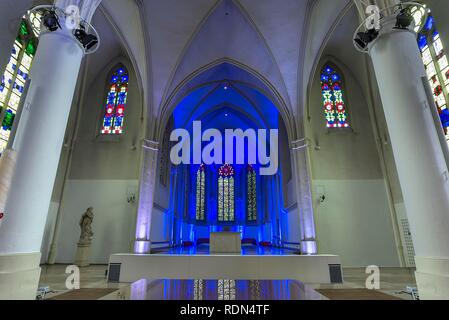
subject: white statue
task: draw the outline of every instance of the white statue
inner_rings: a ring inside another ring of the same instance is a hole
[[[93,236],[94,234],[92,231],[92,225],[94,217],[93,208],[91,207],[87,209],[87,210],[83,215],[79,223],[81,230],[81,234],[79,243],[82,244],[90,244]]]

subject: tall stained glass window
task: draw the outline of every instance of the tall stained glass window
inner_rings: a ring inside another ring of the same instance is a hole
[[[101,132],[101,134],[108,135],[121,135],[124,131],[124,121],[127,101],[129,76],[125,67],[119,66],[110,77],[108,88],[109,86],[106,102],[105,110]]]
[[[206,291],[206,283],[205,281],[201,279],[202,280],[194,280],[194,299],[195,301],[199,301],[204,300],[204,298]]]
[[[334,68],[327,64],[322,71],[321,76],[321,82],[323,101],[326,120],[328,128],[350,128],[348,120],[344,98],[343,84],[343,80],[341,76]]]
[[[248,167],[247,174],[247,219],[249,222],[253,222],[257,221],[257,177],[256,172],[253,166],[249,165]]]
[[[235,172],[232,166],[225,164],[219,170],[219,179],[218,184],[219,188],[218,193],[218,220],[221,222],[231,222],[235,221],[235,193],[234,189],[235,185],[235,180],[234,178]]]
[[[22,98],[29,75],[33,59],[37,50],[40,21],[40,14],[32,14],[31,19],[33,26],[28,23],[25,18],[22,20],[18,34],[12,49],[6,69],[1,78],[0,87],[0,155],[6,148],[10,137],[17,111],[21,102]]]
[[[434,95],[441,121],[443,127],[448,141],[449,141],[449,112],[447,103],[449,98],[449,65],[447,56],[441,39],[437,29],[435,19],[427,8],[419,7],[413,7],[412,12],[417,26],[415,30],[418,34],[418,45],[421,52],[428,79]],[[428,14],[427,20],[423,22],[423,18],[426,13],[426,9]]]
[[[231,301],[236,300],[236,281],[234,280],[224,280],[220,279],[219,281],[218,279],[218,300],[221,301]]]
[[[205,180],[206,176],[205,167],[203,163],[198,170],[197,174],[196,189],[196,220],[199,221],[205,221],[206,217],[205,208],[205,194],[206,184]]]

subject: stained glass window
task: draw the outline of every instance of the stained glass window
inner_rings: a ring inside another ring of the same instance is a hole
[[[350,128],[348,120],[344,98],[343,85],[343,80],[341,76],[334,68],[329,65],[326,65],[321,74],[321,82],[323,101],[325,111],[325,115],[328,128]]]
[[[121,135],[124,131],[124,120],[127,101],[129,76],[127,70],[123,66],[119,66],[110,77],[108,85],[109,89],[106,100],[105,112],[104,114],[101,134],[108,135]]]
[[[204,280],[194,280],[194,299],[195,301],[199,301],[203,300],[206,292],[206,284]]]
[[[21,23],[18,34],[12,49],[8,64],[1,78],[0,87],[0,155],[5,150],[8,144],[16,115],[18,109],[25,89],[34,56],[36,52],[38,41],[39,30],[29,25],[24,17]],[[32,18],[40,22],[40,13],[35,13]]]
[[[249,165],[248,167],[247,176],[247,219],[249,222],[253,222],[257,221],[257,177],[256,172],[253,167],[254,166]]]
[[[205,210],[205,197],[206,181],[205,183],[206,173],[205,166],[202,164],[198,170],[197,174],[196,191],[196,220],[199,221],[205,221],[206,217]]]
[[[234,280],[218,280],[218,300],[221,301],[231,301],[236,300],[236,281]]]
[[[218,198],[218,220],[221,222],[231,222],[235,221],[235,199],[234,195],[235,193],[234,189],[235,185],[235,180],[234,178],[235,172],[232,166],[225,164],[219,170],[219,179],[218,183],[219,187]]]
[[[417,26],[415,30],[418,34],[418,45],[421,52],[423,61],[427,74],[428,79],[434,95],[441,121],[443,127],[448,141],[449,141],[449,112],[447,103],[449,98],[449,65],[446,53],[441,39],[436,26],[435,20],[431,13],[428,9],[422,7],[413,7],[412,14],[415,20]],[[427,9],[428,11],[427,21],[423,21]]]

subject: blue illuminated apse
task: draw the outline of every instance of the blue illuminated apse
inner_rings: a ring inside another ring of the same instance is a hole
[[[209,129],[217,129],[225,136],[225,129],[254,129],[279,130],[280,162],[278,173],[272,176],[263,176],[259,175],[260,163],[250,166],[246,155],[244,165],[232,165],[231,169],[220,171],[222,165],[184,165],[172,166],[170,177],[170,218],[174,219],[172,239],[175,247],[184,248],[188,251],[196,251],[209,245],[210,232],[231,231],[242,232],[242,244],[259,248],[279,246],[287,232],[283,196],[283,171],[287,171],[290,180],[291,174],[290,153],[288,147],[282,148],[289,145],[284,123],[280,114],[265,86],[256,78],[247,72],[230,64],[222,64],[202,74],[186,85],[185,89],[180,91],[171,120],[176,128],[187,129],[193,137],[193,121],[202,121],[202,132]],[[223,177],[219,172],[225,172],[228,177]],[[245,142],[245,155],[249,147]],[[226,152],[223,146],[223,160]]]

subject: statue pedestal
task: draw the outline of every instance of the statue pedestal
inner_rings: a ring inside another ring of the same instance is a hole
[[[75,260],[75,264],[79,267],[86,267],[90,265],[90,251],[91,243],[78,243],[78,246]]]

